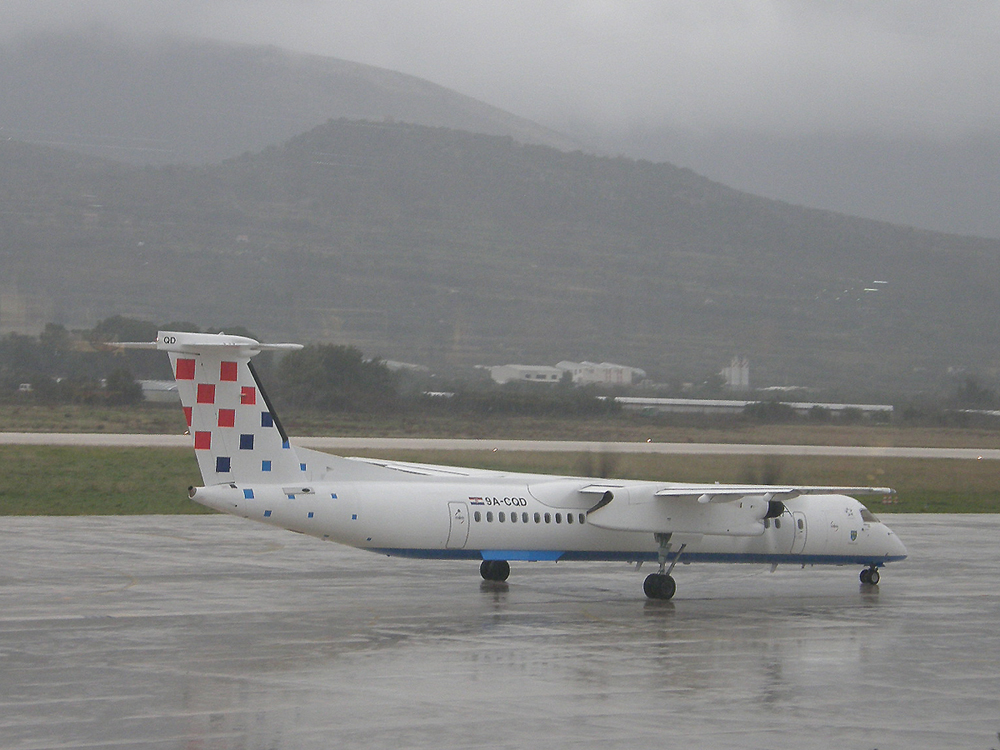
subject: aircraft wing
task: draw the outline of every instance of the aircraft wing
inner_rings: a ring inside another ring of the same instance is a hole
[[[769,499],[788,500],[801,495],[821,495],[844,494],[848,495],[893,494],[893,489],[886,487],[811,486],[743,485],[689,485],[664,488],[655,492],[655,497],[691,497],[696,496],[699,503],[731,502],[747,496],[770,496]]]
[[[623,483],[594,483],[580,489],[580,493],[600,495],[601,499],[588,511],[588,522],[603,528],[627,531],[647,531],[657,533],[682,533],[736,536],[758,536],[764,533],[763,519],[779,517],[784,511],[784,502],[802,495],[833,495],[893,494],[893,489],[885,487],[689,484],[672,483],[666,486]]]

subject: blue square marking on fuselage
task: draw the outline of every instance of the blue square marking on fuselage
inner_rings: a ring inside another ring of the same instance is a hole
[[[246,499],[253,499],[254,497],[254,493],[252,489],[244,489],[243,491],[245,500]]]
[[[262,460],[262,465],[261,470],[264,472],[270,472],[272,469],[272,462],[269,460]]]
[[[272,513],[272,511],[270,510],[265,510],[264,513],[264,517],[270,517]]]

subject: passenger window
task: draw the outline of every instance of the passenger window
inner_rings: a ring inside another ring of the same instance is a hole
[[[562,520],[562,517],[560,513],[556,513],[555,516],[555,520],[556,524],[561,524]]]
[[[547,524],[551,523],[551,514],[549,513],[545,513],[544,516],[544,522]]]
[[[781,528],[781,522],[780,518],[775,518],[774,521],[774,526],[777,530]]]
[[[537,524],[541,522],[541,517],[540,513],[535,512],[537,513],[534,513],[534,522]]]
[[[527,512],[523,512],[525,513],[522,513],[522,522],[524,523],[528,523],[529,521],[529,516]]]
[[[801,518],[797,520],[797,525],[799,530],[804,530],[804,522]]]
[[[477,510],[474,514],[474,518],[475,522],[479,522],[482,520],[481,513]]]
[[[503,512],[499,512],[498,515],[498,520],[501,524],[502,523],[506,520],[505,517],[505,513]]]
[[[763,524],[764,522],[764,528],[769,530],[770,526],[770,519],[766,518],[765,518]]]
[[[516,523],[518,519],[518,513],[514,512],[510,514],[510,522],[512,523]]]
[[[486,519],[488,523],[492,523],[493,521],[493,513],[491,512],[487,512],[486,517]]]
[[[579,523],[581,524],[585,524],[586,520],[586,515],[582,513],[580,514],[579,515]]]
[[[567,514],[566,519],[567,524],[572,524],[574,519],[572,514]]]

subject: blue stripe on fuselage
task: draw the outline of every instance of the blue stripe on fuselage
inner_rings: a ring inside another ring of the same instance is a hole
[[[368,551],[391,556],[425,559],[505,560],[512,561],[580,561],[657,562],[658,552],[586,551],[430,549],[382,548],[368,548]],[[817,555],[709,552],[685,552],[679,562],[821,565],[877,565],[904,560],[905,556]]]

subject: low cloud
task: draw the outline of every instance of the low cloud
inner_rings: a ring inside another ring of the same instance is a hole
[[[5,38],[45,29],[106,29],[140,40],[167,34],[267,44],[383,66],[420,76],[549,125],[582,121],[607,130],[656,125],[697,130],[745,129],[780,133],[811,131],[953,135],[1000,128],[1000,5],[988,2],[774,2],[743,5],[715,0],[694,3],[670,1],[537,3],[526,0],[373,0],[364,4],[340,0],[166,0],[122,3],[118,0],[32,2],[15,0],[7,2],[0,30]]]

